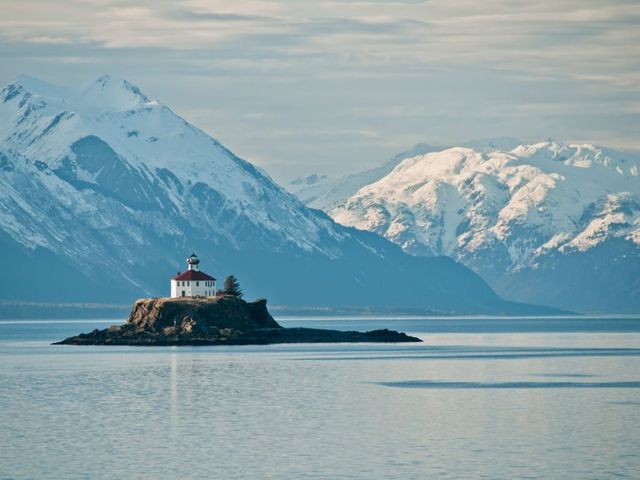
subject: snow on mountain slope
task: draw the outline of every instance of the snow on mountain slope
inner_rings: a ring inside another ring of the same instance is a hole
[[[366,171],[343,176],[337,179],[330,179],[325,176],[311,175],[305,179],[297,179],[289,184],[289,190],[308,206],[326,211],[330,210],[343,200],[353,195],[361,188],[380,179],[388,174],[402,161],[407,158],[432,152],[442,151],[450,147],[420,143],[408,150],[398,154],[381,165]],[[521,144],[519,140],[509,137],[499,137],[473,140],[462,145],[483,152],[489,152],[506,148],[511,149]],[[316,180],[312,182],[304,181],[309,179]]]
[[[380,234],[400,245],[405,251],[418,255],[447,255],[466,264],[490,281],[500,292],[512,294],[503,283],[506,274],[515,274],[528,269],[549,268],[562,255],[587,252],[614,239],[626,242],[628,254],[634,256],[640,241],[640,156],[589,145],[569,145],[550,141],[529,145],[520,145],[510,151],[495,150],[487,153],[468,148],[457,147],[404,159],[386,176],[364,187],[329,212],[337,222]],[[527,298],[525,285],[520,285],[517,299],[543,301],[545,297]],[[579,287],[580,278],[574,280]]]
[[[297,181],[290,183],[289,188],[300,200],[308,206],[326,211],[330,210],[340,201],[352,195],[364,186],[379,179],[387,174],[402,160],[407,157],[434,151],[442,150],[444,147],[422,144],[417,144],[410,150],[397,155],[378,167],[362,172],[345,176],[332,180],[325,177],[310,185]]]
[[[3,277],[0,298],[45,301],[130,301],[134,296],[167,294],[168,277],[183,266],[182,256],[196,250],[203,260],[203,270],[219,276],[233,273],[241,279],[246,294],[267,296],[274,302],[293,305],[372,306],[421,308],[454,312],[539,312],[545,309],[503,301],[473,272],[447,258],[416,258],[407,255],[389,241],[375,235],[338,225],[325,214],[308,208],[274,182],[265,173],[239,157],[128,82],[105,76],[78,88],[57,87],[29,77],[20,77],[0,91],[0,261],[9,274]],[[386,283],[387,278],[405,278],[405,285]]]
[[[31,78],[20,78],[0,93],[0,137],[5,155],[24,159],[16,162],[15,168],[33,175],[42,181],[53,195],[79,213],[89,206],[82,198],[110,186],[117,186],[116,196],[130,206],[149,207],[163,205],[182,213],[191,212],[190,197],[181,194],[186,185],[199,186],[204,193],[211,184],[215,186],[215,199],[224,209],[249,218],[257,225],[272,232],[286,242],[292,242],[307,250],[316,249],[321,232],[335,234],[328,222],[309,218],[300,212],[296,201],[256,168],[236,157],[217,142],[176,115],[167,107],[144,96],[138,88],[125,81],[104,76],[76,90],[53,87]],[[37,225],[38,241],[44,246],[51,247],[55,242],[46,242],[47,216],[30,211],[32,225]],[[220,219],[203,216],[196,219],[222,235],[228,235],[228,227],[220,225]],[[143,186],[148,183],[165,186],[159,191],[151,191]],[[15,195],[10,184],[3,191],[5,198]],[[16,211],[4,210],[3,217],[10,218]],[[275,196],[278,201],[268,202],[258,201]],[[32,242],[31,238],[22,238],[23,243]]]

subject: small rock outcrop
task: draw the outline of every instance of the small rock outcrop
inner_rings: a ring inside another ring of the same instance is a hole
[[[242,345],[258,344],[287,343],[379,342],[421,342],[417,338],[398,332],[385,329],[366,332],[327,330],[304,328],[284,328],[276,322],[267,310],[267,303],[265,299],[249,302],[233,296],[201,298],[164,298],[142,299],[135,302],[127,322],[122,325],[115,325],[103,330],[98,330],[65,339],[57,344],[83,345]]]

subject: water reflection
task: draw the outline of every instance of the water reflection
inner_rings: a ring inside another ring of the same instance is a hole
[[[171,391],[170,400],[170,414],[172,431],[175,431],[177,423],[179,405],[178,378],[178,353],[175,351],[170,354],[170,393]]]
[[[639,409],[640,333],[610,334],[486,334],[424,335],[424,344],[292,345],[214,348],[51,347],[50,342],[77,332],[78,325],[43,325],[44,331],[20,324],[0,330],[0,478],[56,479],[151,478],[159,480],[180,478],[277,479],[499,478],[568,479],[636,478],[640,467],[640,422]],[[341,328],[354,327],[347,321]]]

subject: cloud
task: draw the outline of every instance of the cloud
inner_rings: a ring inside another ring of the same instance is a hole
[[[589,133],[626,145],[637,143],[637,111],[629,106],[640,103],[640,13],[635,0],[541,0],[536,2],[505,0],[406,0],[330,0],[319,2],[296,0],[69,0],[65,2],[5,0],[0,25],[0,60],[6,77],[23,72],[41,74],[72,83],[93,75],[93,70],[110,71],[151,86],[171,105],[188,112],[198,111],[195,119],[235,149],[244,148],[275,165],[301,161],[297,152],[305,152],[306,159],[342,168],[346,159],[354,162],[353,169],[410,146],[404,143],[413,139],[441,143],[488,135],[585,137]],[[255,145],[243,146],[247,134],[256,141]],[[270,124],[259,132],[260,121]],[[281,144],[273,145],[276,135]]]
[[[584,79],[599,63],[610,72],[624,77],[630,69],[637,70],[640,56],[640,15],[634,2],[561,1],[513,2],[502,0],[487,0],[480,5],[471,0],[415,2],[379,1],[372,2],[330,1],[326,2],[270,1],[191,0],[178,4],[168,1],[139,1],[135,5],[117,0],[74,0],[61,5],[43,1],[30,3],[30,8],[18,8],[18,2],[11,2],[0,23],[0,38],[18,41],[55,44],[72,43],[97,43],[106,48],[152,48],[170,50],[210,51],[240,45],[252,56],[272,59],[323,58],[328,62],[360,62],[375,66],[391,63],[401,65],[413,62],[490,64],[498,68],[532,69],[533,73],[573,71]]]

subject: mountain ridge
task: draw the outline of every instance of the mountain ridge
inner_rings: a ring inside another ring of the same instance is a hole
[[[499,148],[489,151],[465,147],[456,147],[406,158],[397,164],[390,173],[363,187],[328,212],[339,223],[382,234],[413,255],[445,255],[463,263],[481,275],[502,295],[515,300],[550,304],[572,310],[640,310],[636,263],[640,253],[640,179],[638,175],[640,156],[588,144],[565,144],[553,141],[523,144],[506,151]],[[585,272],[611,271],[609,263],[616,262],[617,255],[627,260],[618,269],[627,286],[618,293],[611,291],[607,284],[614,282],[613,277],[580,293],[580,283]],[[575,278],[563,278],[562,296],[552,291],[556,274],[552,271],[561,266],[574,272]],[[598,245],[618,239],[620,245],[609,249],[595,249]],[[584,271],[568,256],[582,254]],[[601,258],[592,258],[596,251]]]
[[[554,311],[546,308],[504,302],[474,273],[447,258],[418,259],[404,254],[397,246],[375,235],[339,225],[324,213],[309,208],[273,181],[264,171],[241,159],[217,141],[123,79],[104,76],[79,88],[52,87],[30,79],[13,82],[0,92],[0,258],[11,273],[12,281],[3,281],[3,295],[12,299],[30,301],[82,301],[119,302],[142,296],[161,296],[168,287],[168,277],[182,268],[179,258],[195,249],[203,260],[203,268],[218,276],[234,272],[249,295],[267,296],[279,304],[350,306],[356,305],[419,307],[444,312],[512,313]]]

